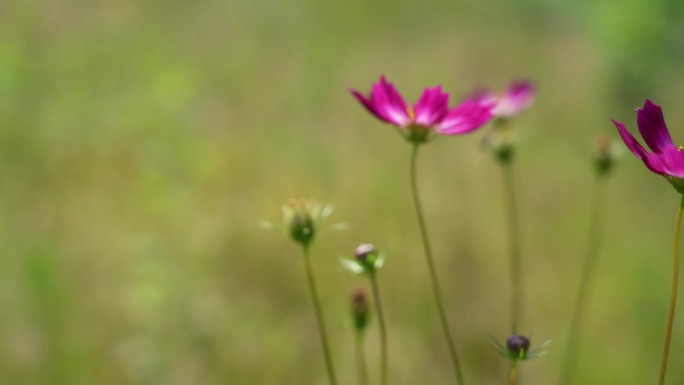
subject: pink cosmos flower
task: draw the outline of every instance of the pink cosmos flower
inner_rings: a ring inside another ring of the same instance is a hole
[[[535,90],[532,84],[526,81],[520,81],[514,83],[504,92],[500,94],[495,94],[488,92],[481,92],[476,98],[482,103],[489,103],[493,104],[492,113],[495,117],[508,118],[517,115],[528,108],[534,103],[535,97]]]
[[[626,128],[624,123],[612,120],[617,128],[622,139],[631,152],[635,154],[652,172],[664,176],[680,193],[684,193],[684,146],[675,147],[668,131],[661,108],[646,98],[643,107],[637,109],[637,125],[642,138],[653,152],[648,152],[632,135]]]
[[[416,143],[421,143],[426,141],[431,133],[450,135],[464,134],[473,131],[492,119],[491,105],[474,100],[467,100],[451,109],[448,106],[449,94],[442,92],[441,86],[426,88],[416,104],[412,105],[407,105],[403,98],[396,89],[393,84],[386,81],[385,77],[381,76],[380,81],[373,85],[369,95],[365,96],[357,90],[350,90],[353,95],[369,112],[382,121],[400,128],[402,133],[407,139]]]

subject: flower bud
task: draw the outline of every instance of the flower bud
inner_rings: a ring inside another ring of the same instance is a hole
[[[361,267],[362,271],[369,273],[373,273],[382,267],[384,263],[384,255],[376,250],[374,245],[370,243],[361,243],[356,249],[354,255],[356,264]]]
[[[506,349],[510,358],[515,359],[525,359],[530,346],[530,341],[527,337],[520,335],[513,335],[508,337],[506,341]]]
[[[317,232],[321,219],[329,214],[332,210],[329,206],[317,204],[307,200],[299,199],[293,199],[288,204],[283,206],[284,220],[286,233],[296,242],[301,244],[306,247],[312,242]]]
[[[514,128],[510,126],[508,118],[497,118],[491,131],[484,137],[484,145],[490,149],[498,161],[503,164],[508,163],[513,159],[516,139],[516,132]]]
[[[365,263],[376,254],[375,248],[373,244],[367,243],[362,243],[356,248],[355,252],[355,256],[358,261],[362,263]]]
[[[360,288],[356,288],[352,293],[351,298],[351,306],[352,316],[354,323],[355,330],[360,331],[364,330],[368,323],[370,314],[370,307],[368,301],[368,297],[366,291]]]
[[[295,241],[304,245],[309,245],[315,234],[314,222],[309,212],[303,208],[296,208],[288,222],[289,231],[291,236]]]
[[[595,141],[595,168],[598,175],[605,175],[612,171],[616,156],[613,143],[607,135],[603,134],[598,136]]]
[[[291,200],[286,204],[281,207],[283,215],[283,225],[277,225],[267,221],[261,221],[261,228],[275,230],[288,237],[300,244],[307,249],[316,235],[332,231],[344,229],[347,225],[340,223],[326,227],[322,227],[323,222],[333,211],[332,205],[314,203],[310,201],[297,198]]]

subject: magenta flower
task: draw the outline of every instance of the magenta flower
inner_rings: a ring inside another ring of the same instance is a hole
[[[485,104],[490,103],[493,105],[492,112],[493,115],[500,118],[508,118],[517,115],[528,108],[534,103],[535,97],[535,90],[533,86],[530,82],[519,81],[514,83],[504,92],[500,94],[495,94],[485,91],[476,96],[476,99]]]
[[[675,147],[668,131],[661,108],[647,99],[642,108],[637,108],[637,125],[642,138],[653,152],[649,153],[633,136],[626,128],[624,123],[612,120],[625,144],[652,172],[662,175],[671,183],[678,192],[684,193],[684,146]]]
[[[381,76],[380,81],[373,85],[368,98],[355,89],[350,91],[366,109],[380,120],[400,128],[400,132],[409,140],[416,143],[421,143],[426,141],[431,133],[435,133],[447,135],[455,135],[468,133],[482,126],[492,118],[491,105],[474,100],[467,100],[449,110],[448,104],[449,94],[442,92],[441,86],[426,88],[415,105],[407,105],[403,98],[392,84],[387,82],[384,76]]]

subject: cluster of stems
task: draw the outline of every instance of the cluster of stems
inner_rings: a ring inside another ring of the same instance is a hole
[[[513,149],[505,119],[499,119],[498,134],[503,135],[493,148],[501,169],[509,237],[510,277],[511,292],[510,315],[511,334],[505,346],[495,341],[500,353],[511,361],[508,385],[516,385],[518,381],[518,362],[535,356],[542,347],[529,351],[529,338],[518,334],[524,310],[520,225],[513,165]],[[569,385],[573,383],[587,298],[596,264],[599,247],[605,178],[612,165],[607,142],[603,140],[596,164],[596,175],[591,206],[586,251],[581,271],[579,286],[572,313],[560,384]],[[405,137],[413,144],[409,166],[409,176],[412,197],[438,315],[453,368],[456,385],[465,385],[463,372],[445,308],[436,265],[434,260],[418,187],[417,168],[419,148],[428,141],[431,131],[426,127],[412,124]],[[309,287],[318,324],[328,378],[331,385],[337,385],[332,357],[310,258],[310,245],[315,233],[317,222],[330,211],[320,211],[318,218],[314,220],[304,208],[295,207],[285,212],[291,217],[290,234],[294,240],[302,244],[306,271]],[[362,244],[357,248],[356,261],[346,261],[351,270],[368,276],[378,321],[380,350],[379,385],[388,385],[388,343],[387,328],[378,284],[377,271],[383,260],[370,244]],[[671,292],[658,385],[664,385],[666,373],[677,298],[679,267],[679,243],[684,205],[684,178],[665,175],[682,196],[675,220],[673,270]],[[355,346],[357,354],[359,385],[368,385],[369,381],[364,346],[367,312],[358,317],[356,323]],[[355,94],[371,112],[378,115],[378,111],[371,105],[372,101]],[[658,113],[640,115],[642,119],[658,119]],[[670,139],[660,132],[659,137],[649,137],[647,141]],[[412,122],[416,117],[412,109],[408,108],[407,116]],[[643,149],[632,144],[634,153],[640,156]],[[437,101],[443,96],[438,89],[428,91],[436,94]],[[615,122],[619,130],[625,130],[621,123]],[[391,88],[383,79],[380,86]],[[388,121],[388,116],[380,115],[381,119]]]
[[[375,305],[375,313],[377,314],[380,340],[380,356],[379,385],[388,385],[388,353],[387,330],[385,318],[377,278],[377,272],[373,270],[368,272],[373,297],[373,301]],[[368,383],[368,375],[367,366],[365,362],[365,353],[363,345],[366,324],[357,326],[355,331],[356,335],[356,346],[359,377],[359,384],[364,385]]]

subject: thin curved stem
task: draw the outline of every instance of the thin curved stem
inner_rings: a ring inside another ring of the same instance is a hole
[[[437,305],[439,315],[455,373],[456,378],[458,385],[464,385],[462,372],[457,353],[452,338],[451,333],[441,297],[441,293],[436,270],[433,260],[424,218],[421,207],[419,197],[416,178],[416,163],[419,144],[414,144],[413,147],[410,165],[410,178],[413,198],[426,257],[431,279],[434,295]]]
[[[509,380],[508,384],[511,385],[516,385],[517,383],[517,360],[513,360],[511,364],[511,368],[509,376]]]
[[[580,283],[572,315],[572,319],[568,339],[562,379],[560,384],[569,385],[572,383],[574,373],[577,359],[577,350],[579,345],[581,324],[584,317],[584,312],[589,285],[596,263],[596,256],[598,252],[600,236],[601,211],[604,193],[604,179],[601,175],[597,175],[593,194],[588,236],[588,240],[586,254],[580,279]]]
[[[356,332],[355,340],[357,360],[358,369],[359,385],[368,385],[368,372],[366,362],[364,347],[364,332],[360,330]]]
[[[675,310],[677,297],[679,270],[679,242],[682,218],[682,214],[684,210],[684,194],[683,194],[675,221],[674,244],[673,272],[671,298],[669,308],[664,345],[658,384],[663,385],[664,384],[670,345]]]
[[[523,306],[520,267],[521,259],[520,244],[519,221],[516,199],[514,182],[514,178],[511,161],[502,162],[502,172],[506,203],[508,213],[510,256],[511,286],[511,316],[512,334],[516,334]]]
[[[321,309],[320,302],[317,291],[312,267],[310,257],[309,248],[305,246],[303,249],[306,271],[314,308],[317,318],[324,356],[328,375],[331,385],[336,385],[335,375],[325,325]]]
[[[387,385],[388,377],[387,373],[388,361],[388,349],[386,325],[379,289],[375,272],[371,272],[370,277],[378,320],[380,332],[381,354],[380,377],[380,385]]]

